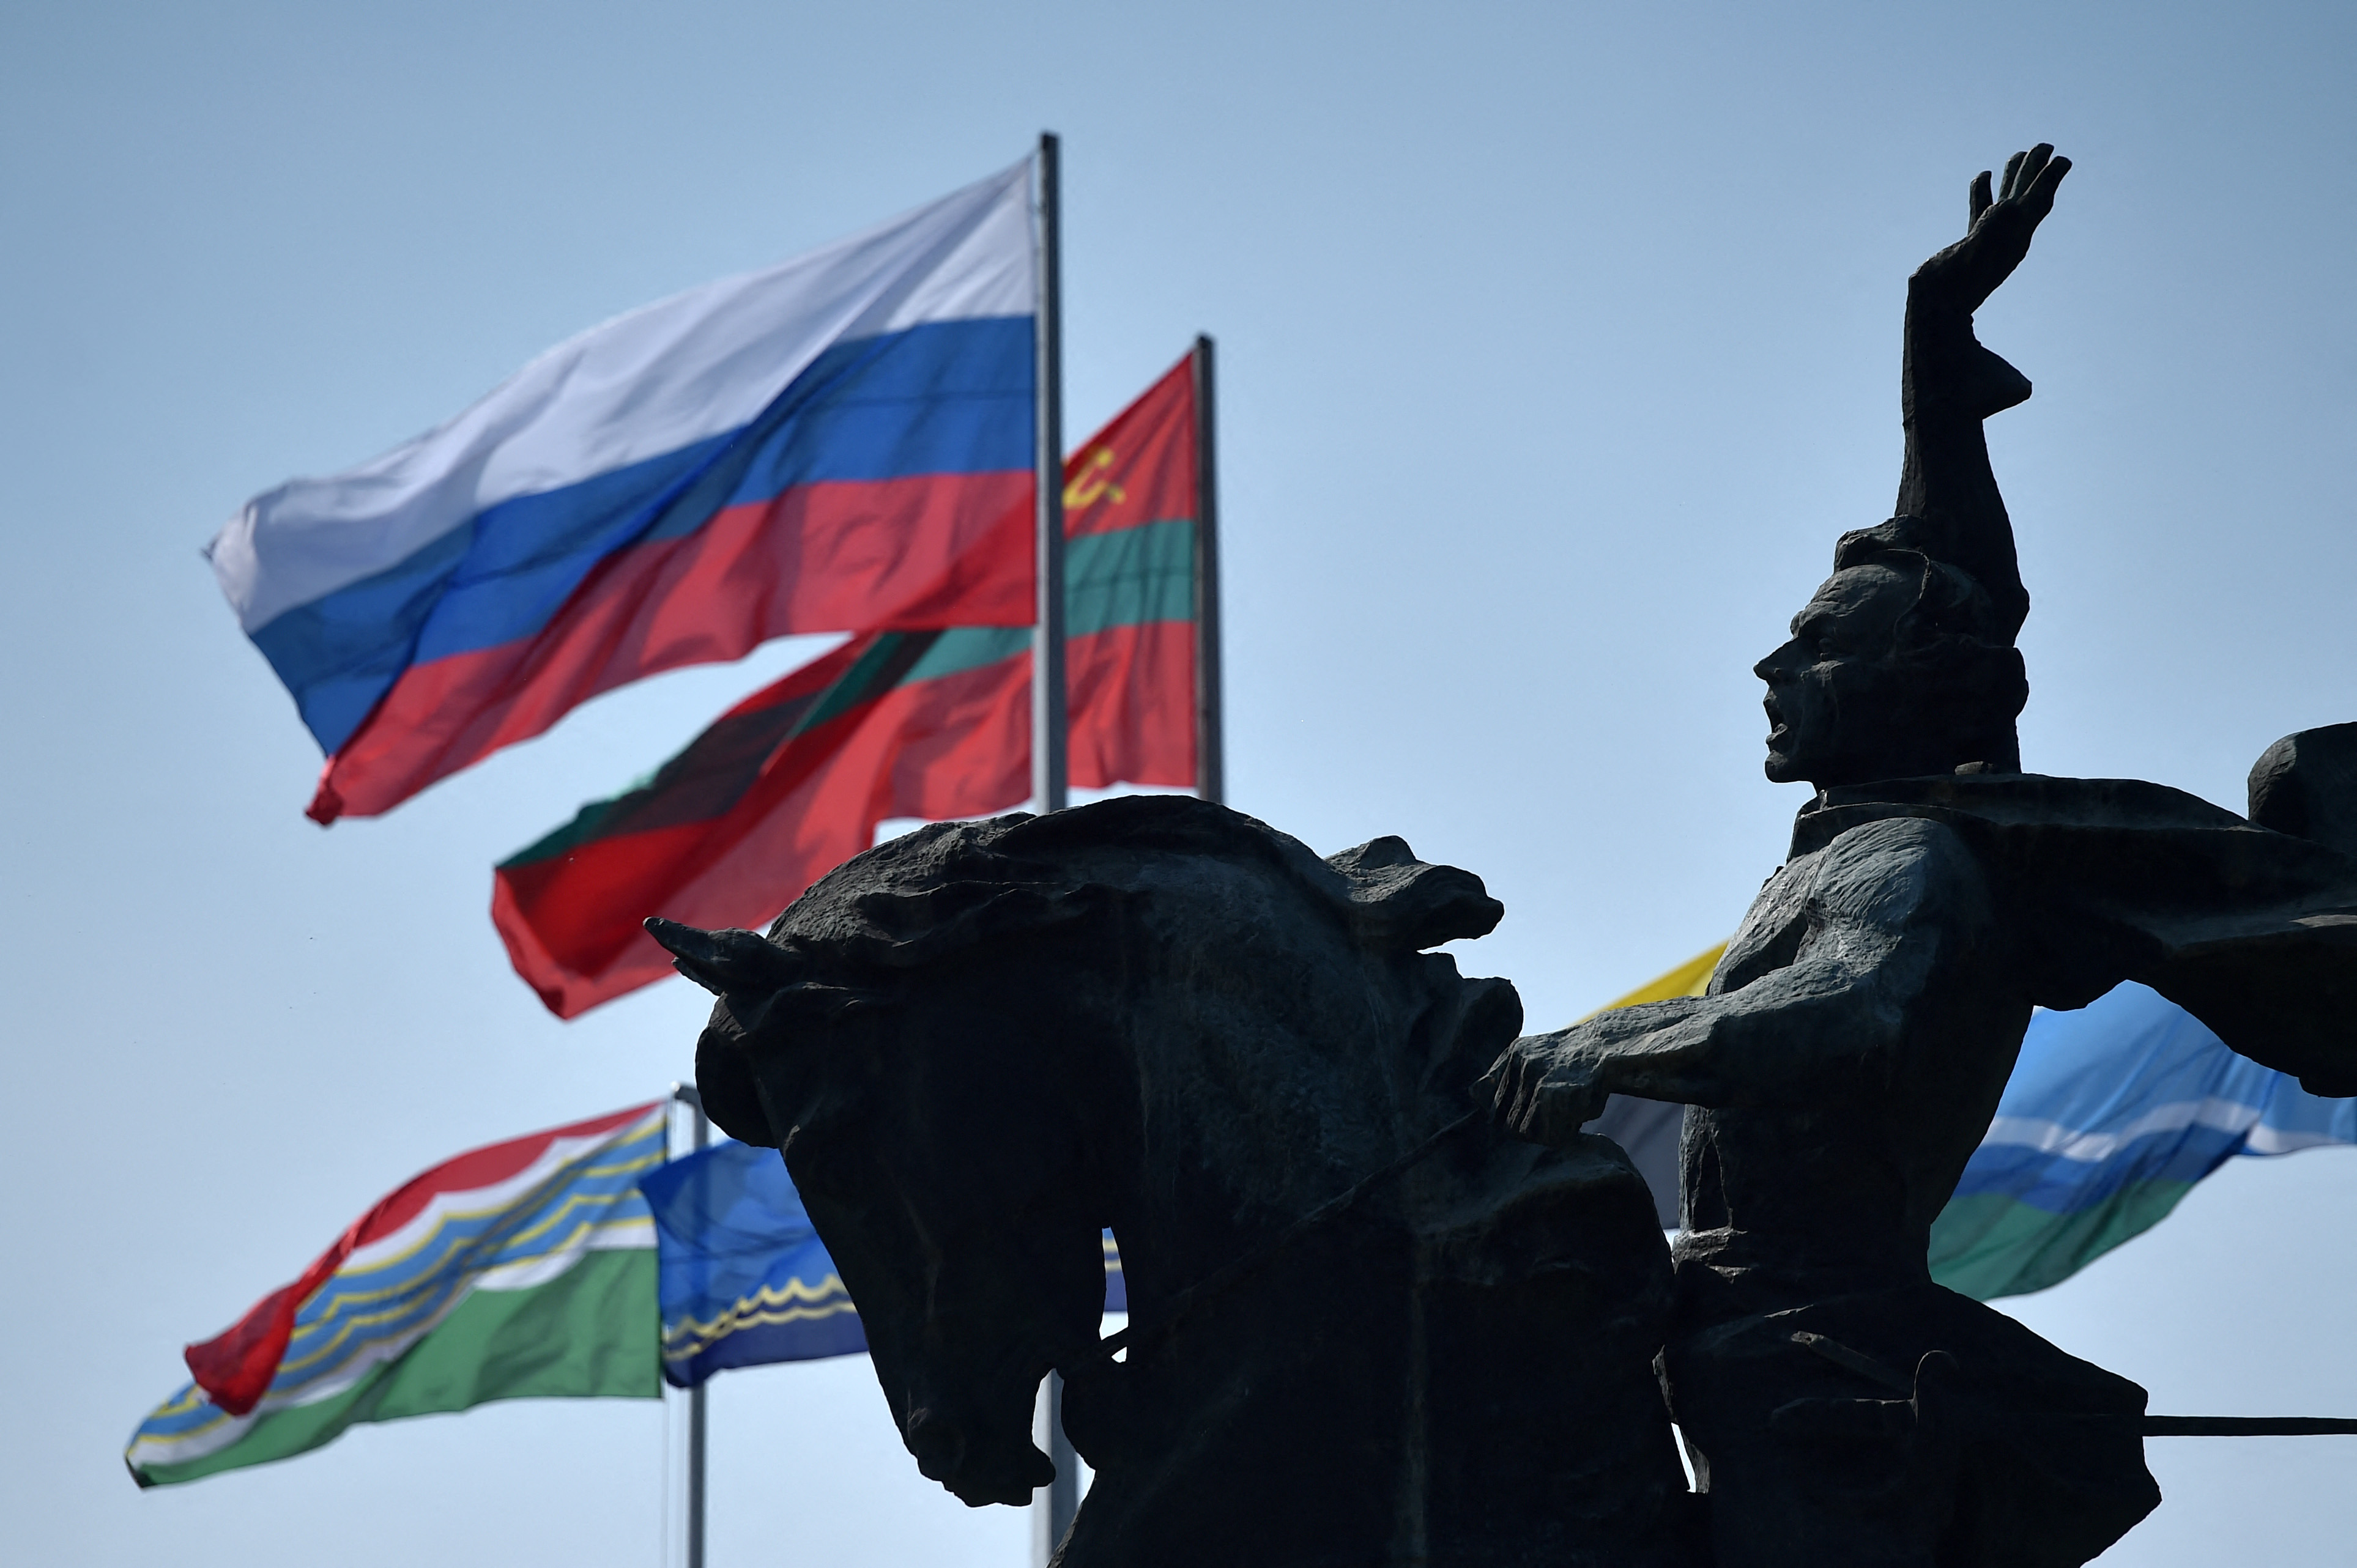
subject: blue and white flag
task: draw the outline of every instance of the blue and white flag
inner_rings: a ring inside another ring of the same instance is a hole
[[[2327,1100],[2304,1092],[2296,1079],[2237,1055],[2193,1016],[2146,986],[2129,982],[2081,1011],[2036,1013],[1996,1116],[1932,1233],[1931,1263],[1937,1282],[1979,1299],[2026,1294],[2052,1285],[2165,1218],[2192,1187],[2235,1155],[2276,1155],[2319,1146],[2357,1144],[2357,1100]]]
[[[716,1146],[670,1163],[640,1182],[656,1222],[663,1377],[676,1387],[694,1387],[716,1371],[734,1367],[859,1353],[867,1348],[854,1305],[776,1151],[726,1140]]]
[[[640,1183],[657,1228],[663,1378],[676,1387],[693,1387],[727,1368],[861,1353],[867,1348],[856,1309],[776,1151],[726,1141],[647,1175]],[[1109,1230],[1103,1240],[1107,1267],[1106,1312],[1127,1310],[1117,1254]]]

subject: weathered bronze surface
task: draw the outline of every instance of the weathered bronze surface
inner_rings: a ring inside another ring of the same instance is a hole
[[[2259,760],[2246,818],[2157,784],[2024,774],[2014,725],[2029,692],[2015,639],[2029,608],[1981,424],[2029,396],[2029,382],[1975,339],[1973,313],[2023,260],[2070,165],[2040,145],[1971,184],[1969,231],[1910,278],[1905,323],[1899,515],[1840,538],[1833,573],[1756,671],[1769,685],[1768,777],[1813,786],[1791,844],[1701,997],[1646,1004],[1522,1039],[1514,992],[1424,950],[1490,930],[1502,913],[1474,877],[1383,840],[1330,858],[1221,806],[1160,797],[922,830],[848,862],[759,936],[651,923],[686,973],[721,996],[697,1051],[705,1102],[733,1135],[780,1148],[866,1322],[878,1378],[920,1468],[970,1502],[1026,1503],[1049,1469],[1028,1436],[1035,1391],[1049,1367],[1066,1374],[1068,1430],[1098,1475],[1059,1558],[1067,1565],[1724,1565],[1727,1568],[2063,1568],[2100,1554],[2159,1501],[2142,1455],[2146,1393],[1928,1278],[1927,1235],[1997,1104],[2033,1007],[2077,1008],[2131,979],[2177,1000],[2233,1047],[2327,1094],[2357,1094],[2357,725],[2289,736]],[[1684,1108],[1674,1262],[1646,1188],[1619,1145],[1585,1130],[1614,1094]],[[1138,1336],[1119,1362],[1099,1351],[1100,1227],[1117,1231]],[[1675,1417],[1699,1483],[1690,1494],[1670,1443]],[[1495,1116],[1451,1130],[1472,1097]]]
[[[1816,787],[1795,823],[1790,860],[1761,891],[1702,997],[1642,1004],[1516,1042],[1500,1069],[1496,1103],[1523,1135],[1561,1144],[1617,1093],[1684,1105],[1675,1301],[1663,1380],[1706,1495],[1714,1557],[1721,1565],[2083,1563],[2159,1502],[2140,1450],[2144,1390],[2060,1351],[2002,1315],[1930,1283],[1928,1232],[1996,1108],[2033,1007],[2079,1008],[2126,979],[2147,983],[2194,1013],[2233,1047],[2333,1095],[2357,1087],[2357,849],[2350,725],[2278,742],[2254,773],[2251,820],[2157,784],[2023,774],[2013,725],[2029,691],[2013,641],[2029,607],[1981,421],[2029,397],[2029,382],[1975,338],[1972,314],[2020,263],[2069,164],[2040,145],[1973,184],[1969,236],[1927,261],[1910,282],[1901,388],[1906,446],[1897,517],[1840,539],[1832,576],[1756,671],[1769,683],[1768,777]]]

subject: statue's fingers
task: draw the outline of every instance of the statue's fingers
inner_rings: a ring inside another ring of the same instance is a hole
[[[1558,1145],[1562,1141],[1563,1130],[1560,1126],[1563,1096],[1559,1091],[1552,1094],[1542,1094],[1535,1108],[1534,1133],[1537,1140],[1550,1145]]]
[[[1525,1122],[1532,1121],[1540,1115],[1545,1093],[1546,1080],[1545,1068],[1543,1062],[1525,1063],[1518,1083],[1518,1099]]]
[[[1501,1122],[1510,1121],[1516,1090],[1516,1062],[1510,1057],[1499,1060],[1483,1082],[1489,1090],[1488,1103],[1495,1119]]]
[[[2009,157],[2005,166],[1999,195],[1999,199],[2011,199],[2017,193],[2019,172],[2028,156],[2028,152],[2017,152]]]
[[[1533,1070],[1526,1074],[1518,1097],[1517,1124],[1523,1129],[1525,1136],[1543,1136],[1545,1119],[1547,1096],[1544,1071]]]
[[[1992,176],[1990,171],[1985,170],[1975,176],[1971,183],[1969,197],[1970,211],[1969,228],[1976,226],[1982,216],[1992,204],[1991,183]]]
[[[2036,215],[2041,218],[2051,209],[2056,188],[2072,166],[2068,157],[2055,156],[2044,166],[2029,187],[2025,198],[2025,205]]]
[[[1522,1063],[1518,1061],[1510,1067],[1501,1083],[1496,1104],[1501,1118],[1509,1128],[1519,1133],[1527,1116],[1529,1091]]]
[[[1525,1101],[1525,1109],[1523,1120],[1526,1136],[1544,1142],[1551,1139],[1555,1097],[1543,1073],[1534,1072],[1531,1076]]]
[[[1593,1098],[1586,1084],[1559,1082],[1542,1084],[1534,1109],[1535,1136],[1543,1142],[1558,1148],[1569,1143],[1590,1118],[1587,1109]]]
[[[2041,143],[2026,151],[2016,179],[2016,195],[2026,195],[2051,158],[2054,151],[2052,145]]]
[[[1524,1114],[1520,1122],[1523,1136],[1534,1142],[1546,1143],[1552,1141],[1552,1099],[1542,1081],[1534,1085],[1527,1099]]]

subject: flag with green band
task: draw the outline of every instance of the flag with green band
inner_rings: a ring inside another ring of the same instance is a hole
[[[886,819],[972,817],[1017,808],[1030,796],[1030,628],[866,632],[741,701],[644,781],[582,808],[573,821],[503,862],[495,871],[492,915],[516,972],[564,1018],[672,974],[670,957],[641,929],[652,914],[705,928],[761,928],[819,877],[869,846]],[[1198,487],[1197,412],[1191,356],[1076,451],[1065,466],[1069,779],[1080,788],[1196,783]]]
[[[294,1283],[269,1294],[223,1335],[187,1348],[193,1380],[151,1413],[132,1436],[124,1459],[141,1486],[181,1482],[321,1447],[354,1424],[461,1409],[495,1400],[526,1397],[660,1397],[655,1232],[637,1182],[665,1158],[665,1108],[655,1103],[464,1153],[419,1176],[370,1208]]]

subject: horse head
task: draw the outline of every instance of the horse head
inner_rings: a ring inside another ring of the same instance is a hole
[[[1248,817],[1187,797],[1130,797],[1057,813],[930,826],[862,854],[813,886],[763,936],[648,922],[683,973],[720,997],[697,1049],[697,1080],[713,1120],[740,1140],[779,1148],[863,1316],[877,1375],[921,1471],[969,1503],[1024,1503],[1053,1471],[1029,1437],[1039,1380],[1092,1348],[1103,1305],[1102,1227],[1121,1230],[1133,1301],[1178,1287],[1234,1247],[1232,1234],[1134,1251],[1130,1241],[1189,1184],[1227,1184],[1192,1208],[1273,1227],[1430,1130],[1519,1026],[1520,1006],[1505,982],[1459,980],[1451,961],[1419,950],[1490,930],[1503,912],[1469,873],[1420,863],[1395,839],[1326,859]]]

